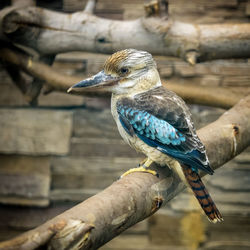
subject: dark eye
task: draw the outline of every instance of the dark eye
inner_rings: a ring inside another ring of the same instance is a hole
[[[123,66],[120,70],[121,73],[124,74],[128,73],[129,69],[128,71],[128,68],[124,67]]]

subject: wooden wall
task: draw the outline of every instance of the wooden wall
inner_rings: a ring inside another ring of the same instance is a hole
[[[129,168],[134,167],[140,160],[142,156],[137,154],[124,143],[118,133],[109,110],[110,100],[103,98],[86,98],[60,93],[54,93],[39,97],[39,106],[34,108],[29,107],[25,99],[13,83],[2,65],[0,69],[0,215],[0,240],[6,239],[32,228],[108,186]],[[200,210],[192,194],[187,191],[178,196],[164,208],[147,220],[143,221],[104,246],[102,250],[115,249],[178,249],[183,250],[188,249],[243,250],[250,248],[249,236],[250,232],[250,155],[248,150],[221,168],[211,177],[205,178],[209,190],[225,218],[224,222],[216,225],[210,224]],[[163,79],[181,84],[192,83],[203,85],[230,87],[240,92],[242,86],[250,86],[250,60],[221,60],[199,64],[193,67],[179,59],[157,56],[156,60]],[[239,0],[199,1],[169,0],[169,12],[171,17],[183,21],[201,23],[232,22],[249,22],[250,2]],[[86,77],[100,70],[107,55],[74,52],[58,55],[53,67],[61,72]],[[133,19],[144,15],[143,0],[126,0],[122,1],[98,0],[96,15],[116,19]],[[217,119],[225,110],[192,105],[191,109],[198,128]],[[67,12],[71,12],[83,9],[86,0],[42,1],[38,0],[37,5]]]

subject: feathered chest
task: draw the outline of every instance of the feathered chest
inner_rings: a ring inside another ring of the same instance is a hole
[[[111,112],[114,119],[117,125],[118,130],[121,136],[124,140],[127,143],[132,147],[134,148],[134,146],[136,138],[128,133],[127,132],[122,125],[120,121],[118,112],[117,107],[117,101],[119,100],[116,96],[112,96],[111,103]]]

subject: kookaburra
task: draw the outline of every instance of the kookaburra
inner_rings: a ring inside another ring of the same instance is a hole
[[[112,93],[111,111],[117,125],[119,131],[122,137],[131,147],[147,156],[147,158],[142,167],[138,168],[138,171],[147,171],[146,169],[153,162],[168,166],[179,173],[176,166],[181,166],[182,175],[193,191],[202,208],[210,221],[214,222],[221,221],[222,217],[201,180],[197,170],[201,170],[209,174],[214,174],[210,166],[204,146],[197,135],[191,118],[191,114],[188,108],[182,99],[173,92],[168,90],[162,86],[161,80],[154,60],[148,52],[131,49],[126,49],[115,53],[106,60],[103,70],[92,77],[82,81],[72,86],[68,91],[69,93],[72,88],[102,88]],[[177,160],[179,164],[175,164]]]

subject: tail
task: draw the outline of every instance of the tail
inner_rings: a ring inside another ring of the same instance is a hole
[[[210,222],[216,223],[217,221],[221,222],[223,220],[222,216],[216,206],[198,174],[189,167],[185,166],[182,165],[182,167],[185,177],[201,206],[201,207],[207,216]]]

